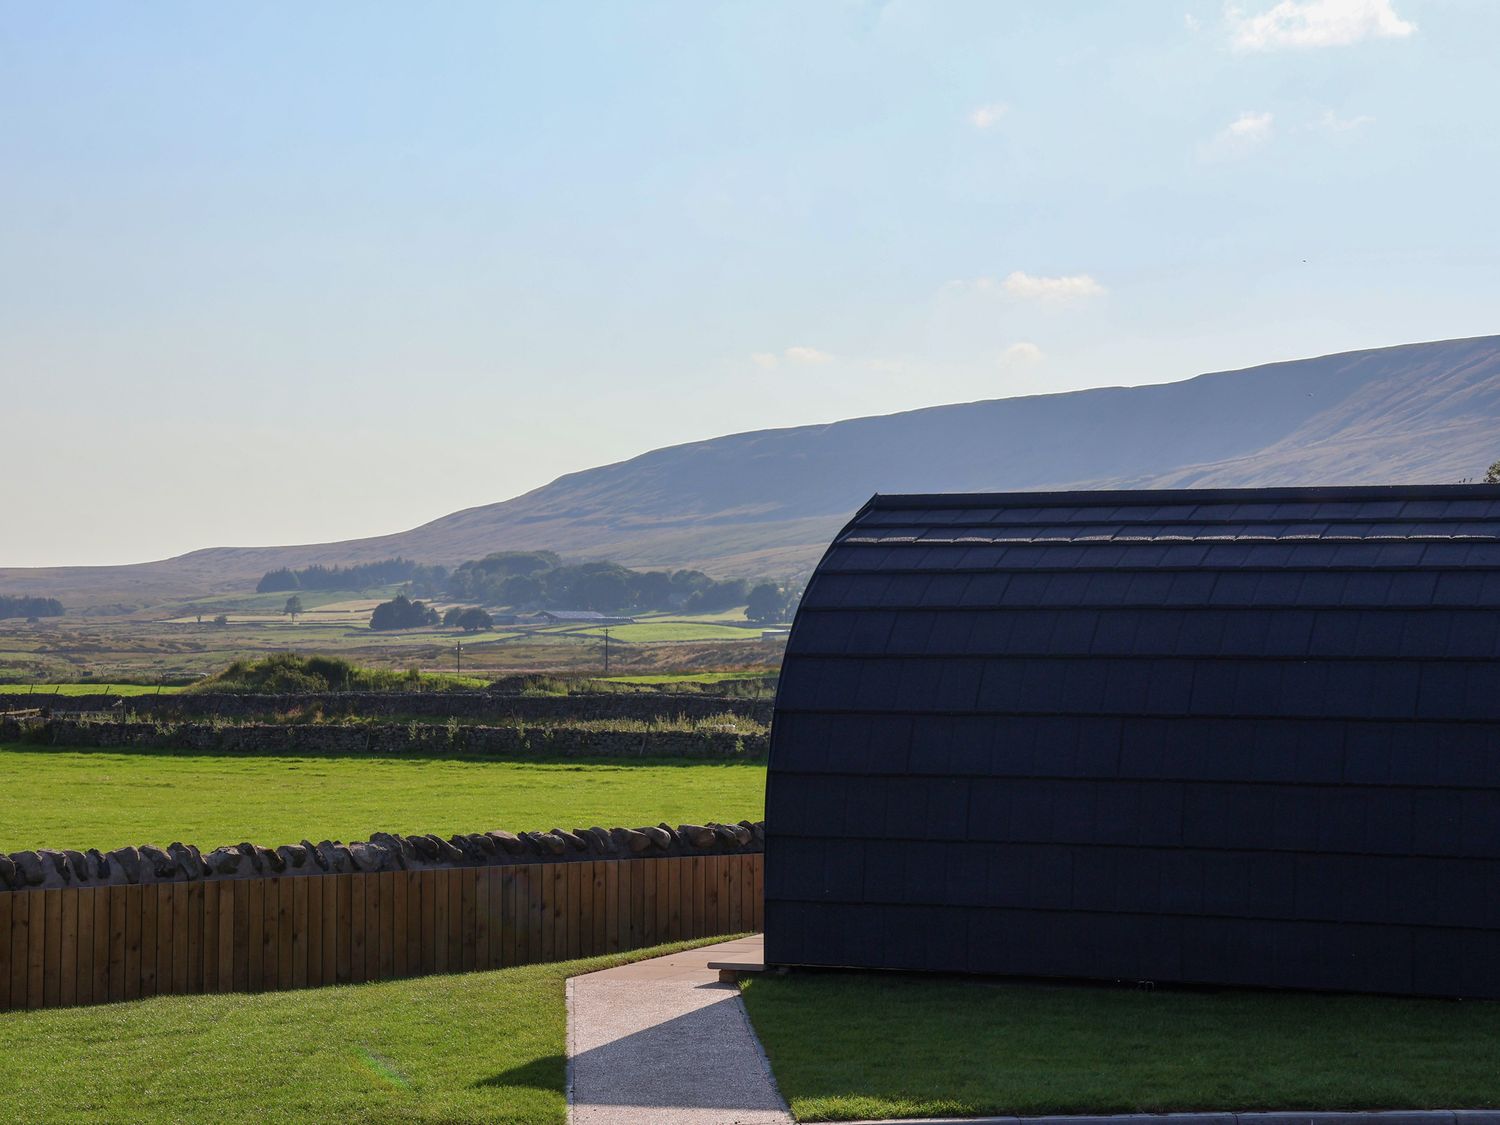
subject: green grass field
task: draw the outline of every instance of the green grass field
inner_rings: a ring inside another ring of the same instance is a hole
[[[834,973],[757,977],[747,982],[743,994],[780,1086],[799,1121],[919,1116],[1290,1109],[1302,1110],[1491,1107],[1500,1105],[1500,1003],[1235,991],[1210,992],[1048,985],[909,976]]]
[[[673,946],[587,960],[293,992],[158,998],[104,1006],[0,1014],[0,1090],[5,1092],[5,1120],[21,1125],[66,1122],[198,1123],[409,1122],[503,1122],[509,1125],[561,1125],[565,1120],[565,978],[685,947]]]
[[[128,844],[190,842],[204,849],[247,840],[271,846],[308,839],[363,839],[376,830],[412,833],[564,828],[757,819],[763,815],[764,766],[758,764],[659,762],[602,763],[344,758],[239,758],[158,752],[133,754],[48,749],[0,745],[0,776],[26,779],[24,785],[0,785],[0,852],[44,847],[110,849]]]

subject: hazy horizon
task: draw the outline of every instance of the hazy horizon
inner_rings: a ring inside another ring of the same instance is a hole
[[[1167,382],[1284,359],[1491,333],[1500,285],[1491,187],[1500,168],[1487,47],[1500,31],[1500,8],[1473,0],[1256,0],[1085,8],[859,3],[502,9],[460,2],[435,14],[343,4],[231,11],[165,3],[137,7],[5,5],[0,200],[0,356],[12,477],[0,566],[102,565],[159,559],[210,546],[311,543],[381,535],[530,491],[561,475],[724,434],[1020,395]]]

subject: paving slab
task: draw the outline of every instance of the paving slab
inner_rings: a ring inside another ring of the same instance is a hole
[[[791,1125],[793,1120],[773,1081],[765,1056],[748,1020],[737,985],[720,982],[709,961],[761,963],[764,949],[758,935],[571,978],[568,982],[568,1106],[572,1125]]]
[[[1427,1111],[1190,1112],[1159,1114],[1008,1116],[885,1119],[847,1122],[842,1125],[1500,1125],[1500,1110],[1433,1110]]]

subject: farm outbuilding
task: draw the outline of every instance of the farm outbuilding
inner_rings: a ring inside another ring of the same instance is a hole
[[[788,642],[773,727],[767,798],[766,947],[767,963],[1365,991],[1500,998],[1500,487],[1442,486],[875,496],[836,538],[810,580]]]

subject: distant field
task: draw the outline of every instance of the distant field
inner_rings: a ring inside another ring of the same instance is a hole
[[[737,680],[758,679],[774,674],[774,670],[762,669],[731,672],[715,672],[625,676],[613,676],[601,679],[606,682],[647,685],[673,683],[718,683]]]
[[[98,751],[67,751],[0,745],[0,776],[25,779],[25,785],[0,785],[0,852],[40,847],[109,849],[127,844],[190,842],[206,848],[248,840],[270,845],[309,839],[364,839],[373,831],[454,833],[495,829],[520,830],[754,819],[763,816],[764,767],[760,764],[655,762],[605,763],[340,758],[248,758],[166,753],[123,754]]]
[[[675,621],[650,621],[609,627],[610,639],[630,643],[718,640],[759,641],[759,630],[705,622]],[[603,627],[578,630],[579,635],[603,638]]]
[[[93,683],[52,684],[48,683],[33,685],[21,684],[0,684],[0,694],[34,694],[39,697],[56,694],[64,696],[79,696],[99,694],[107,691],[111,694],[121,696],[135,696],[153,694],[173,694],[186,690],[180,686],[165,686],[130,684],[109,684],[101,682]]]

